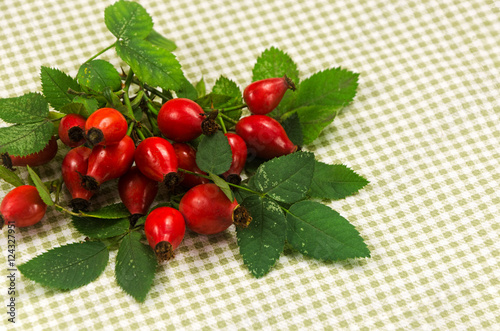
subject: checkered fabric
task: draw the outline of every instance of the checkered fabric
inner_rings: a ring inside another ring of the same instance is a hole
[[[370,184],[356,195],[328,204],[353,223],[364,237],[372,253],[372,258],[334,263],[317,261],[287,249],[268,276],[254,280],[243,264],[232,229],[214,237],[188,233],[174,260],[160,266],[145,303],[139,304],[119,288],[114,277],[116,251],[112,251],[107,269],[94,283],[69,292],[48,289],[17,274],[17,328],[21,330],[90,329],[197,330],[228,329],[302,330],[306,329],[403,330],[413,329],[492,330],[500,329],[500,189],[500,2],[493,0],[443,1],[259,0],[157,1],[139,0],[154,19],[156,29],[178,43],[176,53],[188,78],[195,83],[203,76],[209,89],[221,74],[237,82],[242,89],[251,81],[253,64],[264,49],[275,46],[287,52],[298,65],[302,79],[325,68],[340,66],[360,73],[357,97],[313,143],[305,147],[326,163],[343,163],[370,180]],[[104,25],[104,9],[114,1],[13,0],[0,2],[2,29],[0,36],[0,98],[7,98],[41,90],[39,71],[41,65],[55,67],[75,76],[80,64],[115,41]],[[16,262],[20,264],[53,247],[83,239],[64,216],[49,207],[46,218],[32,228],[17,230]],[[1,306],[0,329],[13,329],[5,314],[7,301],[7,235],[0,233]],[[65,149],[61,147],[56,161],[39,170],[44,179],[57,178]],[[96,201],[103,204],[118,201],[115,183],[106,184]],[[108,51],[99,58],[124,66],[114,51]],[[2,180],[1,198],[12,188]]]

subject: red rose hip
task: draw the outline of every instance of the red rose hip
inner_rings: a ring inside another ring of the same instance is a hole
[[[56,155],[58,150],[57,137],[53,136],[46,145],[41,151],[23,156],[8,155],[7,153],[1,154],[2,162],[6,168],[12,169],[13,166],[29,166],[31,167],[43,165],[47,163],[53,159]]]
[[[245,88],[243,95],[244,100],[252,114],[264,115],[275,109],[281,101],[284,95],[288,89],[295,90],[295,84],[287,77],[286,76],[279,78],[270,78],[257,81],[252,83]]]
[[[61,167],[62,176],[66,187],[72,196],[72,200],[70,202],[70,206],[75,212],[88,210],[90,203],[89,199],[93,196],[94,192],[87,189],[82,185],[82,176],[86,174],[88,169],[88,161],[92,151],[90,148],[84,146],[80,146],[70,150],[63,160]]]
[[[70,147],[76,147],[81,145],[85,143],[85,135],[84,137],[86,118],[78,114],[68,114],[61,119],[60,124],[58,130],[58,134],[61,141],[66,145]]]
[[[184,217],[187,227],[196,233],[209,235],[219,233],[227,229],[230,225],[234,223],[245,228],[250,223],[251,218],[245,208],[239,205],[235,198],[232,202],[216,184],[209,183],[196,186],[190,189],[182,198],[179,205],[179,210]]]
[[[193,172],[197,174],[208,175],[204,172],[196,165],[196,150],[191,146],[185,143],[174,143],[172,145],[175,151],[176,156],[178,160],[178,168],[186,170]],[[182,179],[180,183],[182,186],[189,188],[202,184],[210,182],[205,178],[191,174],[183,173],[182,175]]]
[[[15,225],[15,227],[25,227],[33,225],[39,222],[44,217],[47,206],[41,198],[35,186],[27,185],[23,185],[15,188],[8,193],[4,198],[0,206],[0,229],[6,223]]]
[[[228,139],[232,154],[232,162],[229,170],[222,174],[226,181],[235,184],[240,184],[241,180],[240,175],[245,165],[247,157],[247,149],[245,141],[241,137],[234,133],[226,133],[225,135]]]
[[[185,222],[181,213],[176,209],[169,207],[160,207],[153,210],[147,217],[144,226],[144,230],[149,244],[154,250],[157,257],[160,262],[169,259],[173,257],[173,252],[180,244],[184,238],[185,230]]]
[[[86,121],[85,126],[85,133],[88,142],[93,145],[111,145],[119,143],[127,133],[128,127],[126,119],[119,111],[112,108],[101,108],[90,115]]]
[[[297,150],[297,146],[292,143],[288,137],[284,129],[279,122],[268,116],[262,115],[252,115],[243,118],[238,121],[235,128],[236,132],[245,142],[247,146],[249,154],[253,154],[264,159],[269,159],[289,154]]]
[[[161,108],[157,118],[158,122],[158,126],[162,134],[167,138],[177,142],[186,142],[194,139],[198,137],[202,134],[202,129],[201,125],[204,119],[204,111],[198,104],[191,100],[184,98],[177,98],[167,101]]]

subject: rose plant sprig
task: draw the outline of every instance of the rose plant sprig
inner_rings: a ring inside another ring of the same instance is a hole
[[[158,264],[173,257],[187,229],[204,236],[224,231],[234,223],[240,254],[250,273],[258,278],[270,272],[282,253],[286,244],[307,256],[330,261],[370,257],[370,251],[356,228],[338,213],[317,199],[338,200],[354,194],[368,184],[367,180],[343,164],[324,164],[304,148],[313,142],[343,108],[352,102],[356,94],[358,74],[338,67],[322,70],[301,81],[297,66],[287,53],[274,47],[265,50],[258,58],[252,72],[252,81],[243,90],[231,79],[220,75],[209,92],[203,79],[193,85],[186,77],[174,53],[175,43],[154,30],[152,17],[139,3],[120,0],[104,10],[105,25],[116,39],[107,47],[82,63],[74,78],[58,69],[47,66],[41,68],[41,91],[0,100],[0,118],[11,125],[0,129],[1,178],[21,191],[31,193],[18,209],[19,193],[8,193],[0,207],[0,220],[10,225],[22,226],[35,224],[42,219],[47,208],[54,208],[67,216],[76,230],[83,236],[81,241],[54,248],[18,266],[24,276],[45,286],[65,290],[79,287],[94,281],[107,266],[110,249],[118,249],[115,267],[116,283],[139,302],[144,301],[151,287]],[[97,209],[92,207],[92,199],[99,194],[100,184],[117,181],[117,191],[122,201]],[[50,165],[58,147],[66,149],[59,180],[44,182],[35,168]],[[110,63],[97,57],[113,49],[126,66],[118,70]],[[30,204],[36,203],[38,209],[31,215],[19,215]],[[164,186],[168,193],[166,201],[157,198],[158,186]],[[60,201],[63,188],[71,194],[72,201]],[[28,174],[28,184],[21,179],[24,165]],[[245,108],[252,114],[244,115]],[[53,144],[59,138],[62,144]]]

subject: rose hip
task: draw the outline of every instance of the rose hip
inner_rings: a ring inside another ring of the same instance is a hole
[[[190,171],[199,174],[206,175],[208,174],[204,172],[196,165],[196,150],[188,144],[184,143],[174,143],[172,145],[175,151],[176,156],[178,160],[178,167],[182,169]],[[192,187],[209,182],[209,180],[205,178],[191,174],[183,173],[181,182],[179,183],[186,187],[190,188]]]
[[[84,146],[80,146],[70,150],[63,160],[61,168],[63,178],[65,185],[72,197],[70,205],[75,212],[82,210],[82,211],[86,211],[90,205],[89,199],[93,196],[94,192],[83,187],[82,182],[82,176],[86,174],[88,169],[88,161],[92,151],[90,148]]]
[[[202,130],[201,125],[204,119],[204,111],[198,104],[191,100],[184,98],[178,98],[167,101],[161,108],[157,118],[158,122],[158,126],[162,134],[167,138],[177,142],[186,142],[196,138],[202,134]]]
[[[247,157],[247,149],[245,141],[241,137],[234,133],[226,133],[225,135],[228,139],[232,154],[232,162],[229,170],[225,172],[222,176],[229,182],[235,184],[240,184],[241,180],[240,175],[245,165]]]
[[[12,169],[13,166],[25,166],[29,165],[31,167],[43,165],[47,163],[53,159],[57,153],[58,149],[57,139],[54,135],[46,145],[41,151],[23,156],[8,155],[7,153],[1,155],[2,162],[6,168]]]
[[[252,83],[245,88],[243,95],[244,100],[252,114],[264,115],[275,109],[281,101],[284,95],[288,89],[295,90],[295,85],[287,76],[279,78],[270,78],[257,81]]]
[[[119,143],[127,133],[128,127],[126,119],[119,111],[112,108],[101,108],[90,115],[86,121],[85,128],[86,137],[88,142],[93,145],[111,145]]]
[[[47,206],[41,198],[35,186],[27,185],[23,185],[15,188],[8,193],[4,198],[0,206],[0,229],[6,223],[15,225],[15,227],[25,227],[33,225],[39,222],[44,217]]]
[[[86,118],[78,114],[68,114],[61,119],[58,130],[58,134],[61,141],[66,145],[70,147],[76,147],[81,145],[85,143],[85,135],[84,137]]]

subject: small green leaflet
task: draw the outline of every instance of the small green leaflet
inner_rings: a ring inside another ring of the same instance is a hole
[[[213,174],[214,173],[210,173],[208,174],[210,178],[224,193],[228,198],[231,202],[232,201],[234,200],[234,196],[232,191],[230,188],[228,183],[223,179],[218,176]]]
[[[141,5],[135,2],[127,1],[119,1],[105,8],[104,17],[105,24],[108,29],[116,38],[121,39],[139,38],[142,39],[146,38],[152,32],[153,26],[153,21],[151,17]]]
[[[41,68],[41,76],[42,90],[43,94],[47,100],[54,109],[59,110],[65,105],[72,102],[74,95],[68,93],[68,89],[71,89],[75,91],[81,91],[81,87],[75,80],[65,73],[57,69],[43,66]]]
[[[98,218],[82,217],[72,216],[72,223],[75,228],[82,234],[90,238],[96,239],[100,239],[109,238],[124,234],[128,231],[129,227],[129,221],[127,218],[113,219],[102,219]]]
[[[28,93],[18,97],[0,99],[0,118],[8,123],[29,123],[40,122],[46,119],[49,113],[49,106],[43,95],[36,93]]]
[[[83,116],[87,118],[89,116],[98,109],[99,105],[97,100],[93,98],[87,98],[80,96],[76,96],[71,103],[67,104],[60,109],[61,112],[65,114],[78,114]]]
[[[44,203],[51,206],[55,204],[54,203],[50,195],[50,193],[47,187],[41,180],[37,173],[28,165],[27,168],[30,177],[38,191],[39,194]]]
[[[245,198],[242,204],[249,212],[252,217],[252,221],[248,227],[244,229],[237,226],[237,237],[239,249],[245,263],[250,271],[256,278],[260,278],[269,272],[279,258],[284,248],[286,236],[286,220],[284,215],[278,204],[269,199],[263,198],[253,194],[252,196]]]
[[[294,145],[300,146],[304,145],[304,138],[302,126],[299,117],[296,113],[291,113],[290,116],[286,117],[281,124],[285,130],[288,137]]]
[[[311,188],[308,195],[314,198],[335,199],[342,199],[355,193],[370,182],[346,166],[341,164],[337,164],[331,165],[316,161]]]
[[[124,237],[120,245],[116,259],[115,274],[117,282],[122,289],[140,302],[144,301],[152,285],[157,264],[156,256],[151,248],[141,243],[141,235],[136,232],[132,232]]]
[[[82,216],[94,218],[109,219],[117,219],[126,218],[131,215],[123,203],[117,203],[115,204],[109,205],[101,208],[101,209],[95,211],[87,212],[83,213],[83,212],[80,213]]]
[[[196,83],[195,87],[197,91],[198,95],[198,98],[200,98],[206,95],[206,87],[205,82],[203,78],[203,76],[198,83]]]
[[[114,93],[110,87],[106,87],[103,91],[103,95],[107,102],[108,102],[107,107],[113,108],[119,111],[123,114],[131,118],[133,118],[130,116],[136,116],[134,115],[129,113],[128,107],[127,107],[123,104],[118,96]]]
[[[275,158],[262,164],[257,170],[255,174],[251,179],[249,184],[258,191],[264,193],[278,201],[288,203],[293,203],[304,198],[310,187],[313,174],[315,161],[313,152],[296,152],[291,154]]]
[[[297,114],[302,128],[303,142],[306,145],[312,143],[319,135],[323,129],[327,126],[332,123],[340,109],[334,106],[320,106],[314,105],[312,106],[308,106],[302,107],[292,111],[293,113]]]
[[[214,105],[215,109],[223,109],[228,107],[241,105],[243,99],[241,90],[235,82],[229,79],[224,76],[220,76],[215,83],[212,89],[212,93],[218,95],[223,95],[229,97],[229,99],[222,103]],[[224,111],[224,115],[229,117],[236,121],[238,121],[241,116],[242,112],[241,108],[228,111]],[[231,128],[235,124],[225,119],[224,118],[224,123],[227,128]]]
[[[106,87],[110,87],[114,91],[121,89],[121,80],[119,72],[114,67],[112,64],[104,60],[97,59],[83,64],[80,67],[77,75],[77,79],[80,85],[81,85],[95,91],[102,91]]]
[[[186,98],[192,100],[196,100],[198,97],[198,92],[196,89],[187,78],[183,77],[180,87],[175,91],[178,98]]]
[[[104,270],[108,262],[109,257],[109,253],[105,244],[101,242],[89,241],[69,244],[52,249],[40,255],[25,263],[18,266],[19,271],[26,277],[45,286],[65,290],[75,289],[91,282],[97,278]]]
[[[10,155],[23,156],[40,151],[47,145],[53,134],[54,126],[49,120],[43,120],[45,121],[23,124],[18,124],[7,127],[0,128],[0,153],[8,152]]]
[[[198,146],[198,150],[196,154],[196,163],[201,170],[211,174],[219,175],[229,170],[232,160],[232,152],[227,137],[221,132],[219,131],[211,136],[204,136]]]
[[[256,81],[268,78],[273,78],[286,76],[292,80],[295,84],[299,84],[299,72],[296,65],[290,57],[289,55],[275,47],[271,47],[270,49],[266,49],[257,60],[252,71],[253,74],[252,81]]]
[[[180,88],[185,78],[180,64],[174,55],[166,50],[155,46],[143,40],[137,39],[131,39],[129,40],[121,40],[116,43],[116,50],[118,54],[132,69],[140,81],[154,87],[158,86],[166,90],[176,90]]]
[[[350,258],[355,258],[370,257],[370,252],[359,233],[352,224],[335,211],[327,206],[317,202],[311,201],[301,201],[291,206],[286,218],[287,222],[287,241],[296,249],[302,253],[317,259],[326,260],[342,260]]]
[[[155,30],[153,29],[150,33],[146,38],[145,40],[153,44],[154,45],[164,49],[169,52],[170,52],[174,51],[177,47],[175,43],[173,41],[166,38]]]
[[[21,179],[15,172],[8,169],[3,166],[0,165],[0,178],[4,180],[6,182],[16,187],[23,185],[24,185],[24,183]]]

